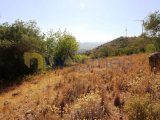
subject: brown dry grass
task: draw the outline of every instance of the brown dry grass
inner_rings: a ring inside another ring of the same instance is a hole
[[[63,70],[57,69],[48,71],[45,75],[39,75],[35,76],[27,82],[23,82],[23,84],[17,87],[15,85],[13,91],[12,89],[6,93],[0,94],[0,119],[20,119],[24,118],[26,119],[30,118],[39,119],[45,119],[47,120],[52,119],[56,120],[63,119],[110,119],[114,120],[121,119],[128,119],[128,118],[123,107],[126,100],[131,99],[134,94],[141,96],[148,92],[153,94],[154,98],[160,100],[159,90],[160,90],[158,86],[160,82],[158,81],[159,75],[155,75],[150,73],[150,69],[148,59],[149,54],[139,54],[135,55],[132,55],[133,69],[124,69],[122,65],[123,58],[130,58],[130,56],[121,56],[115,57],[120,60],[121,64],[118,69],[112,69],[109,63],[112,58],[107,58],[108,62],[108,69],[105,68],[105,60],[101,60],[101,68],[98,68],[98,60],[95,60],[93,64],[93,70],[91,67],[91,61],[88,61],[90,67],[87,69],[81,69],[83,68],[73,70],[67,66]],[[19,95],[13,97],[11,94],[18,91],[20,91]],[[25,114],[28,110],[32,110],[34,114],[29,114],[25,116]],[[3,105],[5,101],[10,101],[11,103],[7,105]],[[130,65],[130,62],[126,60],[125,65]],[[83,65],[79,64],[79,66],[87,67],[84,63]],[[115,67],[118,65],[114,64],[113,66]]]

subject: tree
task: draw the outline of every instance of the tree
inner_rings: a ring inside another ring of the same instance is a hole
[[[143,33],[138,37],[144,38],[147,38],[147,33],[145,32]]]
[[[84,54],[88,56],[92,53],[91,52],[90,49],[88,52],[87,50]]]
[[[135,41],[132,45],[132,47],[137,49],[138,52],[145,52],[145,47],[152,42],[146,37],[147,38],[142,38]],[[141,33],[141,35],[142,35],[142,34]],[[145,35],[145,34],[144,33],[144,35]]]
[[[79,44],[74,36],[70,34],[67,30],[66,28],[63,33],[60,31],[62,30],[60,30],[55,33],[51,32],[52,34],[52,36],[48,37],[47,40],[47,50],[51,52],[48,53],[52,54],[51,53],[53,54],[53,58],[55,59],[59,58],[62,64],[64,63],[65,59],[70,57],[71,58],[73,59],[76,54],[79,49]]]
[[[40,29],[35,21],[31,21],[27,22],[17,20],[12,24],[11,25],[8,23],[7,22],[0,25],[0,70],[1,70],[0,75],[0,80],[3,80],[3,84],[4,83],[7,85],[15,80],[17,80],[18,77],[21,77],[28,74],[32,73],[37,70],[36,69],[35,67],[37,66],[36,61],[37,60],[31,60],[31,69],[28,68],[24,63],[24,57],[23,59],[24,52],[34,52],[38,53],[42,55],[45,51],[45,43],[44,39],[45,35],[41,33]]]
[[[100,48],[100,52],[101,56],[107,56],[105,57],[112,56],[113,55],[113,51],[114,52],[112,47],[108,46]]]
[[[158,27],[160,23],[160,16],[159,11],[155,11],[155,13],[154,13],[149,16],[144,24],[145,30],[149,32],[148,33],[151,35],[149,36],[156,37],[160,35],[160,30],[159,32]]]
[[[153,37],[152,40],[156,51],[160,52],[160,37]]]
[[[157,28],[160,28],[160,15],[159,11],[154,11],[156,12],[152,14],[148,17],[146,22],[144,23],[145,29],[148,33],[151,40],[153,41],[156,51],[160,51],[160,29]]]
[[[89,57],[93,59],[95,58],[94,54],[90,54],[90,56]]]
[[[47,49],[49,51],[47,51],[49,55],[53,56],[53,54],[55,49],[56,41],[54,34],[53,29],[50,29],[49,33],[48,31],[48,36],[46,41]]]
[[[154,44],[148,44],[145,49],[147,53],[148,52],[155,52],[155,49]]]

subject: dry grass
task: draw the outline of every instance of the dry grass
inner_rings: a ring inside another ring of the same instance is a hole
[[[110,119],[114,120],[121,119],[128,119],[124,106],[125,102],[130,99],[136,94],[140,97],[147,93],[152,93],[154,102],[160,100],[160,90],[159,86],[160,82],[159,80],[160,76],[159,74],[155,75],[152,73],[150,73],[150,69],[148,59],[149,54],[138,54],[136,55],[132,55],[132,65],[133,69],[124,69],[122,62],[125,58],[130,58],[130,56],[119,56],[115,58],[118,58],[121,64],[118,69],[112,69],[110,65],[111,58],[107,58],[108,62],[107,70],[106,67],[105,60],[101,61],[100,69],[98,60],[93,61],[93,69],[92,66],[92,61],[88,61],[89,67],[88,69],[83,69],[81,68],[73,70],[67,66],[63,70],[57,69],[48,71],[45,75],[39,75],[35,76],[27,82],[25,82],[20,86],[14,86],[14,88],[8,88],[9,91],[4,93],[0,94],[0,119],[26,119],[33,118],[38,120],[45,119],[47,120],[52,119],[56,120],[63,119]],[[125,67],[130,66],[130,61],[126,60],[124,63]],[[20,94],[12,97],[12,93],[16,92],[20,90]],[[4,101],[10,101],[11,103],[4,105]],[[83,64],[78,65],[85,67],[88,65]],[[117,67],[117,64],[113,64],[112,63],[113,67]],[[31,112],[25,113],[30,110],[33,112]],[[116,60],[111,63],[117,62]]]

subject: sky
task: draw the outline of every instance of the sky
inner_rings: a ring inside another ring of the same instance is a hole
[[[60,29],[62,32],[66,28],[72,35],[76,37],[77,41],[84,42],[102,42],[106,43],[121,36],[126,36],[125,28],[127,28],[127,37],[135,36],[139,36],[142,32],[142,22],[138,22],[133,20],[143,20],[150,12],[154,13],[155,11],[160,9],[160,0],[24,0],[26,1],[20,0],[0,0],[0,13],[1,17],[0,20],[0,24],[8,21],[11,25],[16,19],[22,20],[26,22],[30,20],[36,20],[37,24],[45,34],[52,28],[56,33]]]

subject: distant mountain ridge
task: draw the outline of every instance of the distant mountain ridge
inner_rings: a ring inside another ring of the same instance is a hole
[[[105,43],[106,42],[81,42],[80,44],[80,48],[78,52],[81,53],[95,48]]]

